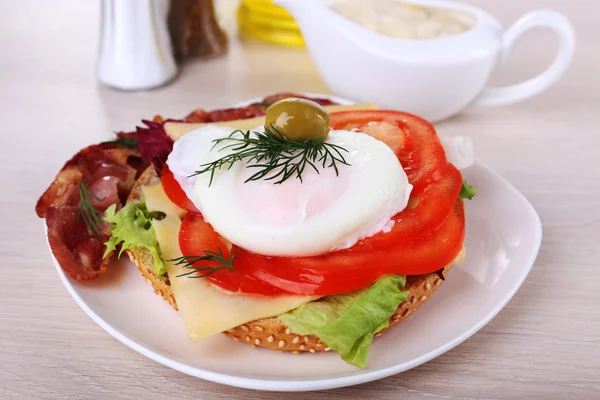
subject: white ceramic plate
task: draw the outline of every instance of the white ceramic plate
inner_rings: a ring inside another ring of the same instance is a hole
[[[529,202],[511,185],[490,169],[478,163],[462,171],[469,182],[480,189],[474,201],[467,201],[466,262],[455,267],[437,293],[407,321],[375,340],[365,369],[359,369],[345,363],[333,352],[318,354],[293,354],[253,348],[220,335],[196,345],[187,340],[183,325],[176,312],[152,290],[129,261],[120,261],[98,280],[81,284],[68,278],[54,259],[55,266],[65,286],[77,303],[91,318],[116,339],[138,352],[166,366],[196,377],[228,385],[254,389],[280,391],[298,391],[328,389],[364,383],[402,372],[431,360],[456,346],[478,331],[502,309],[518,290],[534,263],[541,241],[542,231],[539,217]]]

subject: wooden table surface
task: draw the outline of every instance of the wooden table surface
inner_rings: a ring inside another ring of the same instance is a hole
[[[278,399],[282,395],[231,388],[193,378],[157,364],[116,341],[82,312],[63,287],[49,258],[41,221],[34,215],[34,203],[66,159],[83,146],[111,137],[111,131],[131,128],[143,118],[155,115],[182,116],[197,106],[215,107],[279,91],[328,92],[305,51],[239,43],[234,37],[228,57],[183,65],[179,78],[169,86],[149,92],[123,93],[97,85],[94,74],[99,18],[99,1],[47,1],[0,2],[0,122],[2,126],[0,196],[0,247],[4,282],[0,297],[0,398],[96,399],[173,398],[206,399],[253,398]],[[498,1],[470,1],[494,13],[505,26],[527,11],[543,7],[559,9],[572,19],[578,34],[578,47],[573,65],[564,78],[549,91],[530,101],[502,108],[466,112],[437,126],[441,134],[473,136],[478,158],[504,175],[531,201],[540,214],[544,228],[543,246],[532,272],[516,296],[498,316],[468,341],[425,365],[393,377],[360,386],[310,394],[321,399],[364,398],[600,398],[600,30],[597,16],[600,9],[598,0]],[[551,33],[533,32],[519,44],[509,64],[493,78],[496,83],[516,82],[541,70],[551,59],[555,46]],[[221,4],[231,27],[232,1]],[[291,399],[307,399],[307,394],[285,394]],[[285,70],[271,60],[276,57],[286,62]]]

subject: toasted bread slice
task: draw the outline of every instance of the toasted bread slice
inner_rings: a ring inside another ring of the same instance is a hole
[[[253,346],[269,348],[282,351],[305,352],[327,351],[330,349],[314,335],[302,336],[294,334],[276,317],[252,321],[223,333],[237,341],[247,342]],[[444,269],[440,274],[434,273],[417,276],[408,276],[405,289],[411,291],[409,299],[401,304],[391,318],[389,327],[380,332],[375,336],[380,336],[383,332],[400,323],[422,306],[440,286],[444,278],[454,265],[462,262],[466,256],[464,248],[453,262]],[[176,300],[167,276],[159,277],[154,273],[153,260],[149,252],[142,248],[126,250],[130,259],[134,262],[142,276],[152,285],[155,293],[161,296],[177,310]],[[140,177],[131,190],[127,203],[138,202],[142,197],[141,187],[159,182],[158,177],[152,166],[148,168]]]

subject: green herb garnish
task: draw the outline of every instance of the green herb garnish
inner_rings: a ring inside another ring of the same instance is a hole
[[[460,199],[466,199],[464,198],[471,200],[477,193],[478,189],[474,186],[472,186],[468,185],[467,181],[463,180],[462,186],[459,195]]]
[[[119,138],[114,140],[101,142],[101,144],[117,144],[119,148],[122,148],[137,149],[139,143],[137,139],[121,138]]]
[[[81,180],[79,183],[79,194],[80,196],[79,209],[77,217],[78,222],[80,218],[82,218],[90,231],[100,237],[100,229],[99,227],[103,222],[100,216],[101,212],[94,207],[91,202],[91,197],[97,201],[103,201],[92,193]]]
[[[224,255],[220,246],[218,252],[207,250],[203,251],[204,255],[187,255],[166,261],[175,262],[175,265],[182,265],[186,268],[192,269],[188,272],[177,275],[177,277],[204,278],[220,270],[225,269],[234,270],[233,266],[233,262],[239,253],[240,249],[235,255],[231,252],[229,258]],[[218,266],[214,267],[199,265],[194,265],[197,263],[203,261],[212,261],[218,263]]]
[[[195,171],[191,176],[199,175],[207,172],[211,173],[209,187],[212,183],[216,171],[222,168],[230,169],[236,161],[247,161],[247,168],[254,168],[258,170],[244,182],[254,181],[262,179],[271,180],[276,184],[280,184],[294,176],[302,182],[302,175],[307,166],[319,173],[318,164],[325,168],[334,168],[336,175],[339,175],[338,164],[350,165],[345,159],[342,152],[349,152],[341,146],[325,142],[323,138],[312,138],[301,141],[291,141],[275,126],[271,125],[270,127],[265,127],[265,132],[245,131],[237,130],[233,132],[226,138],[215,139],[213,147],[223,143],[229,143],[220,150],[231,149],[233,152],[215,161],[201,165],[199,170]],[[236,133],[241,133],[242,137],[234,137]]]

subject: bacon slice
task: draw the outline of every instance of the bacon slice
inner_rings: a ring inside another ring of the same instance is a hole
[[[252,118],[265,115],[268,106],[277,101],[287,98],[293,97],[306,99],[314,101],[323,106],[337,104],[329,99],[321,98],[316,98],[305,96],[290,92],[284,92],[265,97],[260,103],[255,103],[244,107],[220,109],[208,112],[203,109],[196,109],[185,117],[184,121],[192,123],[200,123],[217,122]]]
[[[261,104],[254,104],[243,107],[220,109],[208,112],[202,109],[197,109],[185,117],[184,121],[192,123],[202,123],[228,121],[252,118],[265,115],[267,107]]]
[[[307,96],[300,95],[292,92],[283,92],[279,93],[265,97],[262,102],[263,105],[268,107],[273,103],[280,100],[293,97],[305,99],[313,101],[323,106],[333,105],[338,104],[330,99],[323,98],[319,98]]]
[[[141,161],[141,156],[137,150],[121,148],[113,144],[101,144],[87,147],[78,153],[66,163],[53,182],[37,202],[36,209],[38,216],[46,219],[49,244],[54,255],[65,272],[72,278],[80,281],[95,279],[105,272],[110,256],[103,260],[104,244],[108,239],[110,234],[108,223],[99,225],[100,235],[89,229],[84,220],[79,214],[80,193],[79,186],[81,181],[100,201],[90,196],[90,201],[96,210],[102,213],[112,204],[116,204],[119,209],[125,201],[137,177],[148,165]]]
[[[106,270],[110,257],[103,260],[104,244],[108,237],[104,232],[100,237],[90,232],[82,218],[77,217],[79,207],[69,206],[49,207],[46,213],[46,224],[48,231],[48,240],[53,254],[65,272],[72,278],[79,281],[92,280],[103,274]]]

